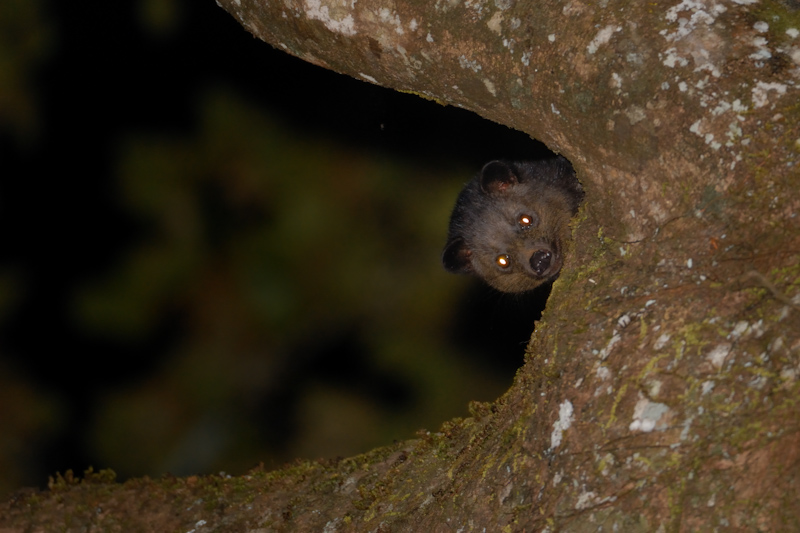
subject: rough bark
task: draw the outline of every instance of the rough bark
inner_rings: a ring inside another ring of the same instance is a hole
[[[21,494],[0,507],[0,529],[36,531],[66,524],[68,530],[325,531],[800,531],[800,275],[799,156],[800,15],[793,2],[687,0],[662,3],[628,1],[535,3],[509,0],[412,2],[377,0],[220,0],[220,4],[259,38],[311,62],[372,82],[461,106],[538,138],[573,162],[588,194],[577,223],[572,253],[532,339],[527,360],[508,393],[492,404],[474,404],[471,418],[447,422],[438,432],[336,463],[302,463],[270,474],[259,470],[240,478],[143,479],[116,485],[101,475],[77,484],[61,479],[48,494]]]

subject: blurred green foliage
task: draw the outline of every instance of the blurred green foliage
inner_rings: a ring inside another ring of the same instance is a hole
[[[284,461],[296,455],[321,456],[349,455],[392,440],[410,438],[418,428],[433,427],[464,410],[479,389],[484,400],[498,394],[503,386],[461,360],[444,338],[463,280],[445,275],[437,261],[451,204],[460,178],[442,179],[441,170],[302,136],[282,126],[228,89],[209,90],[199,104],[197,134],[180,138],[129,137],[121,147],[119,173],[129,207],[143,219],[149,233],[110,276],[79,293],[76,310],[82,324],[102,335],[142,336],[151,332],[166,313],[180,312],[186,332],[152,376],[125,389],[109,391],[98,414],[91,442],[99,458],[123,475],[215,467],[238,471],[260,461]],[[400,407],[376,404],[374,399],[320,377],[291,376],[303,391],[296,407],[296,434],[286,436],[290,444],[272,451],[259,443],[259,398],[272,392],[299,347],[314,338],[337,337],[339,331],[356,331],[376,372],[393,375],[413,392],[413,400]],[[214,447],[211,463],[187,461],[187,440],[199,434]]]
[[[40,110],[38,106],[34,77],[36,70],[46,59],[52,43],[52,29],[43,13],[42,4],[39,0],[6,0],[0,3],[0,138],[7,136],[19,145],[28,146],[35,141],[40,127]],[[5,360],[3,351],[0,347],[0,498],[23,482],[29,482],[30,465],[40,460],[39,452],[44,443],[63,427],[64,414],[55,396],[48,391],[38,390],[16,366]],[[24,273],[9,265],[0,265],[0,322],[5,322],[25,295]],[[0,180],[10,179],[8,163],[0,156]],[[20,231],[18,227],[6,228],[2,232]],[[6,199],[0,198],[0,208]]]
[[[153,36],[165,36],[173,33],[182,20],[181,6],[177,0],[140,0],[137,4],[137,13],[143,28]]]
[[[493,400],[510,384],[511,376],[488,371],[454,342],[453,324],[468,280],[446,274],[439,261],[449,213],[460,186],[475,169],[454,161],[429,161],[360,146],[305,131],[274,117],[261,102],[246,98],[234,84],[222,81],[198,86],[188,105],[192,128],[163,130],[160,124],[127,126],[111,140],[112,154],[88,153],[88,157],[111,159],[112,174],[106,176],[139,229],[122,251],[108,256],[100,275],[65,289],[70,298],[68,323],[100,346],[140,346],[168,331],[168,340],[154,343],[144,362],[122,349],[87,358],[71,356],[68,346],[56,346],[46,356],[75,365],[71,376],[92,376],[54,391],[17,363],[31,354],[0,351],[0,495],[20,486],[46,482],[39,468],[54,436],[69,434],[93,463],[58,468],[113,468],[121,477],[227,471],[235,475],[262,461],[272,467],[296,457],[349,456],[389,442],[413,437],[418,428],[435,429],[445,420],[466,414],[469,400]],[[36,82],[38,70],[59,45],[40,0],[7,0],[0,4],[0,129],[33,154],[42,116]],[[173,36],[190,15],[185,1],[138,0],[132,13],[149,40]],[[4,324],[27,299],[27,273],[13,262],[0,267],[0,319]],[[76,179],[76,169],[63,174],[31,177],[23,170],[11,179],[40,179],[46,194],[48,179]],[[101,101],[88,113],[116,114]],[[69,401],[70,389],[85,395],[81,404]],[[49,336],[45,325],[35,335]]]
[[[53,30],[47,22],[44,14],[43,3],[39,0],[4,0],[0,5],[0,131],[5,131],[16,137],[18,141],[29,142],[36,135],[39,125],[39,110],[37,106],[34,73],[46,58],[51,47]]]

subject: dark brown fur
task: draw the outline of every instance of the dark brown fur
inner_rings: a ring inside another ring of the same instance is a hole
[[[565,244],[569,236],[568,224],[579,208],[584,193],[569,162],[563,157],[531,162],[514,162],[492,161],[461,191],[451,216],[447,243],[441,260],[448,271],[459,273],[473,273],[495,288],[504,292],[522,292],[530,290],[557,277],[563,265]]]

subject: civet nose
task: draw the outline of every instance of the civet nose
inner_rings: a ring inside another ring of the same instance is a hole
[[[552,261],[552,251],[545,249],[540,249],[533,253],[530,259],[530,265],[534,273],[535,273],[539,276],[544,276],[545,272],[550,268]]]

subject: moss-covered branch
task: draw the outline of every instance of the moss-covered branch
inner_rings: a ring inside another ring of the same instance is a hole
[[[60,483],[48,493],[19,495],[0,507],[0,525],[12,531],[50,529],[244,531],[582,531],[588,528],[620,531],[798,530],[800,431],[800,262],[799,140],[800,14],[782,2],[679,3],[657,4],[621,0],[604,3],[448,2],[388,2],[381,0],[224,0],[220,3],[257,37],[309,61],[372,82],[461,106],[532,135],[573,160],[588,195],[576,225],[574,248],[530,345],[527,360],[507,394],[491,405],[475,404],[470,418],[448,422],[437,433],[336,463],[302,463],[271,473],[257,471],[241,478],[199,478],[70,484]]]

